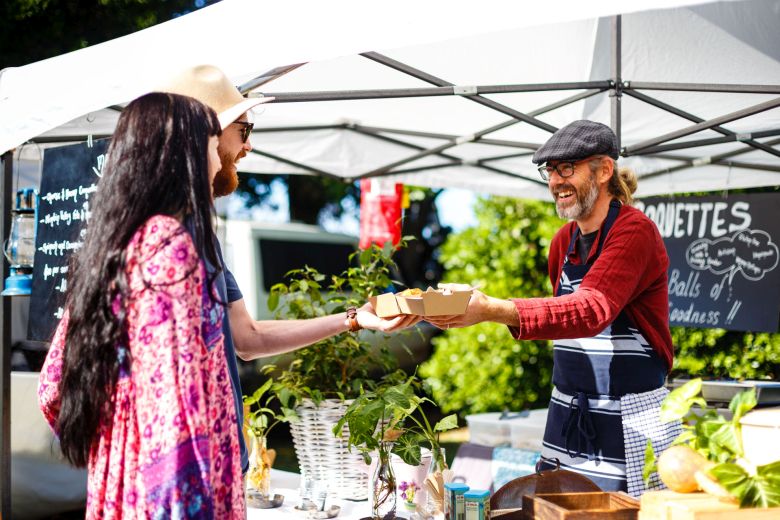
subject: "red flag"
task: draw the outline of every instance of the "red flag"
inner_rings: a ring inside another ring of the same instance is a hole
[[[395,246],[399,243],[401,236],[401,205],[403,190],[402,184],[375,179],[364,179],[360,181],[361,195],[360,226],[360,236],[359,247],[364,250],[374,244],[382,246],[389,241]]]

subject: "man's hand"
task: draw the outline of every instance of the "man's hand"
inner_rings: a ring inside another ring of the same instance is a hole
[[[425,317],[426,321],[441,329],[458,328],[466,327],[487,321],[491,321],[507,325],[519,326],[519,319],[514,302],[491,297],[474,288],[465,312],[459,315]],[[439,284],[440,289],[463,290],[459,284]]]
[[[480,291],[475,289],[472,294],[464,313],[457,315],[429,316],[425,318],[428,322],[441,329],[458,328],[466,327],[489,320],[489,297]],[[449,290],[460,290],[459,284],[439,284],[439,289]]]
[[[398,331],[416,324],[421,320],[421,317],[416,315],[400,315],[393,318],[386,319],[378,317],[375,313],[373,308],[370,303],[367,303],[358,310],[357,316],[357,320],[362,328],[379,331],[387,333]]]

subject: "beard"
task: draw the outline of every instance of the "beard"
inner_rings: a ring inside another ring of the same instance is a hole
[[[213,193],[215,198],[225,196],[234,192],[238,186],[239,178],[238,180],[237,169],[235,163],[247,154],[242,150],[237,157],[229,153],[219,150],[219,154],[222,166],[216,174],[212,184],[213,188]]]
[[[577,189],[571,184],[567,183],[555,188],[555,191],[551,190],[556,204],[556,209],[559,217],[564,219],[579,220],[588,217],[592,211],[599,194],[599,188],[597,183],[595,174],[591,173],[586,184]],[[571,191],[573,194],[574,202],[569,205],[570,198],[563,201],[557,198],[557,194],[564,191]],[[562,202],[568,205],[562,206]]]

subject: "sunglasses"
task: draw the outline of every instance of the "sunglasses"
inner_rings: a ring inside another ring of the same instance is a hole
[[[241,132],[242,142],[246,143],[253,129],[254,124],[250,122],[242,121],[235,121],[231,124],[236,124],[242,126]]]

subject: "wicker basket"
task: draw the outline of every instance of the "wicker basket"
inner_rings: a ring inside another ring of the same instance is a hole
[[[349,403],[329,398],[316,407],[312,401],[306,399],[302,405],[295,409],[301,420],[290,425],[296,453],[302,475],[311,475],[317,480],[328,482],[331,494],[339,498],[353,500],[364,500],[368,498],[368,468],[359,452],[355,449],[350,453],[347,447],[348,427],[345,423],[341,438],[335,437],[331,430],[344,414]]]

